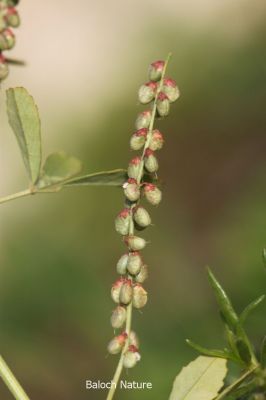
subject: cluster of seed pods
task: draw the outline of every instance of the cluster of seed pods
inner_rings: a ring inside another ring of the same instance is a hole
[[[20,18],[15,6],[19,3],[19,0],[0,0],[0,82],[5,79],[6,79],[9,73],[9,67],[7,62],[3,54],[3,51],[9,50],[13,48],[15,44],[16,40],[12,28],[17,28],[20,24]]]
[[[156,206],[161,202],[162,196],[161,190],[153,183],[157,178],[157,172],[159,167],[156,152],[162,148],[164,141],[162,133],[153,127],[155,118],[165,117],[169,114],[170,106],[179,96],[179,91],[174,80],[164,77],[166,66],[165,61],[156,61],[150,65],[148,72],[149,81],[141,86],[138,93],[139,102],[145,105],[151,103],[151,108],[140,113],[136,120],[135,126],[136,130],[130,138],[130,148],[135,151],[141,151],[141,155],[134,156],[129,163],[127,172],[128,179],[123,186],[125,197],[125,207],[120,211],[115,220],[115,230],[122,235],[128,251],[121,256],[117,263],[116,269],[120,277],[113,285],[111,291],[112,300],[118,305],[111,314],[111,324],[114,329],[119,329],[120,333],[111,340],[108,345],[108,353],[113,354],[123,353],[123,367],[132,369],[140,359],[138,336],[131,329],[131,322],[132,308],[139,309],[143,308],[147,302],[147,291],[142,286],[148,275],[148,269],[140,252],[144,249],[147,243],[145,239],[135,234],[135,230],[141,231],[151,225],[151,218],[149,212],[140,203],[141,198],[145,198],[147,203]]]

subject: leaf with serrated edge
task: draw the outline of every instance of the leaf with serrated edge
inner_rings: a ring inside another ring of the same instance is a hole
[[[200,356],[182,369],[175,379],[172,391],[169,400],[211,400],[215,398],[224,384],[224,379],[227,373],[227,361],[221,358]]]
[[[39,176],[41,164],[41,128],[39,115],[37,107],[32,96],[28,93],[26,89],[22,87],[12,88],[7,90],[7,110],[9,123],[17,139],[27,172],[32,184],[36,182]]]
[[[53,153],[48,156],[43,167],[42,177],[38,183],[38,188],[40,189],[51,186],[56,185],[61,185],[68,179],[76,175],[81,171],[82,165],[80,160],[72,156],[66,154],[65,152],[61,151],[62,152]]]
[[[122,186],[123,184],[127,179],[127,175],[126,170],[120,169],[115,169],[117,170],[98,172],[99,173],[94,173],[78,177],[75,178],[67,181],[64,185],[71,186],[85,186],[89,185],[116,186]]]

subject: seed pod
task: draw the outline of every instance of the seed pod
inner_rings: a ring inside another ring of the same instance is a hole
[[[139,199],[140,195],[140,189],[138,184],[137,183],[136,179],[132,178],[129,178],[127,182],[125,182],[123,186],[124,190],[124,193],[127,199],[133,202]]]
[[[157,129],[153,130],[153,133],[150,141],[149,148],[154,151],[159,150],[163,147],[164,140],[163,137],[162,133],[158,130]]]
[[[0,33],[0,51],[7,50],[8,50],[14,47],[15,43],[15,37],[11,29],[5,29],[4,31]]]
[[[158,160],[157,159],[154,154],[153,150],[152,150],[148,148],[145,152],[144,163],[145,167],[148,172],[152,173],[156,172],[159,168]]]
[[[5,17],[6,21],[8,25],[14,28],[18,27],[20,24],[20,19],[19,15],[17,11],[14,7],[8,7],[6,16]]]
[[[0,53],[0,81],[6,79],[9,73],[9,68],[6,62],[5,63],[5,58]]]
[[[144,128],[137,130],[132,136],[130,140],[130,146],[132,150],[139,150],[144,146],[146,139],[148,131],[148,129],[147,128]]]
[[[127,270],[128,257],[128,253],[127,253],[123,255],[122,255],[118,261],[116,267],[117,273],[121,275],[122,275],[126,274]]]
[[[163,91],[167,96],[170,102],[170,103],[174,102],[179,98],[180,94],[180,92],[175,81],[173,79],[169,78],[165,78],[163,81],[163,87],[162,89]]]
[[[144,111],[138,115],[136,120],[135,125],[137,130],[144,128],[148,128],[150,124],[151,120],[152,113],[151,110],[148,110]]]
[[[0,32],[1,32],[7,28],[7,24],[6,20],[4,16],[1,12],[1,9],[0,12]]]
[[[111,325],[114,329],[118,329],[122,327],[124,324],[126,320],[126,315],[127,313],[125,308],[121,306],[117,306],[113,311],[111,317]]]
[[[128,349],[124,355],[123,362],[124,369],[125,368],[133,368],[141,358],[140,353],[139,355],[138,350],[135,346],[131,345]]]
[[[128,174],[129,178],[138,179],[139,172],[141,163],[142,162],[140,157],[134,157],[130,162],[128,168]]]
[[[138,251],[134,251],[134,252],[129,253],[127,268],[128,272],[132,275],[137,275],[140,271],[142,263],[143,265],[142,259]]]
[[[122,235],[127,235],[129,231],[129,227],[131,218],[131,210],[128,208],[124,208],[118,215],[115,220],[115,228],[118,233]]]
[[[119,303],[119,300],[121,288],[124,282],[124,280],[123,278],[119,278],[112,286],[111,291],[111,297],[115,303]]]
[[[168,98],[166,94],[162,92],[160,92],[157,99],[157,111],[159,115],[159,116],[164,117],[168,115],[170,110],[170,103]]]
[[[134,219],[135,221],[139,226],[144,228],[150,225],[151,224],[151,220],[150,216],[148,212],[145,208],[141,206],[138,206],[134,208],[133,213]]]
[[[133,345],[134,346],[138,349],[139,349],[139,339],[137,335],[134,331],[131,331],[129,334],[129,345]]]
[[[136,277],[135,276],[135,281],[138,283],[142,283],[147,279],[148,275],[148,269],[147,265],[143,264],[145,265],[142,265],[140,271]]]
[[[133,235],[128,235],[130,236],[126,236],[124,239],[125,244],[129,247],[130,251],[138,251],[143,249],[146,245],[146,240],[140,237]]]
[[[162,197],[162,193],[160,189],[158,189],[155,185],[150,183],[146,183],[144,187],[144,194],[148,202],[153,205],[158,205],[161,201]]]
[[[138,309],[142,308],[146,305],[147,301],[147,293],[141,284],[135,284],[133,288],[133,298],[132,303],[133,301],[133,306]]]
[[[108,352],[111,354],[117,354],[121,351],[125,344],[125,342],[127,338],[127,334],[125,332],[120,335],[113,338],[109,343],[107,347]]]
[[[149,103],[154,99],[156,92],[157,88],[157,84],[156,83],[151,81],[142,85],[141,86],[138,93],[138,96],[140,103],[144,104],[148,104]]]
[[[133,290],[132,285],[132,281],[129,279],[125,279],[120,291],[119,298],[120,302],[123,304],[127,305],[128,304],[132,301]]]
[[[166,62],[159,60],[155,62],[154,62],[150,65],[148,73],[149,79],[153,81],[157,81],[161,79],[163,70]]]

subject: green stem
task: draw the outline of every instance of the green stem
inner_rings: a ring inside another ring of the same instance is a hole
[[[18,198],[28,196],[33,194],[33,192],[29,189],[27,189],[20,192],[0,198],[0,204],[13,200],[17,199]]]
[[[3,380],[16,400],[30,400],[29,398],[19,383],[6,363],[2,357],[1,355],[0,357],[0,375]]]
[[[229,386],[214,399],[217,400],[221,400],[223,399],[235,389],[243,382],[249,377],[253,374],[253,372],[259,367],[257,366],[249,370],[245,373],[238,379],[232,384]]]
[[[154,101],[152,112],[151,120],[149,126],[147,137],[141,157],[141,161],[138,172],[137,183],[140,184],[143,175],[145,151],[149,146],[152,135],[156,113],[158,96],[161,90],[162,90],[163,82],[168,64],[172,53],[169,53],[165,62],[164,68],[162,74],[158,87]],[[124,355],[128,349],[129,341],[129,335],[131,331],[132,317],[132,302],[127,306],[126,327],[126,331],[128,338],[126,342],[120,357],[114,376],[112,380],[112,384],[107,396],[106,400],[112,400],[114,396],[116,389],[118,385],[123,368],[123,363]],[[133,213],[131,212],[131,218],[130,222],[129,235],[134,235],[134,228]],[[131,210],[136,206],[135,202],[131,207]],[[130,280],[132,278],[129,276]]]

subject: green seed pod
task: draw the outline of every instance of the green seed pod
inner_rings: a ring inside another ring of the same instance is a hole
[[[129,338],[129,345],[133,345],[134,346],[138,349],[139,349],[139,339],[137,335],[134,331],[131,331],[128,338]]]
[[[6,21],[8,25],[14,28],[17,28],[20,24],[20,19],[19,15],[17,11],[14,7],[8,7],[7,13],[5,17]]]
[[[140,237],[133,235],[129,235],[124,238],[125,243],[131,251],[138,251],[143,249],[146,245],[146,240]]]
[[[133,290],[132,285],[132,281],[129,279],[125,279],[120,291],[119,297],[120,303],[127,305],[128,304],[132,301]]]
[[[161,79],[163,70],[165,65],[165,62],[160,60],[155,62],[154,62],[150,65],[148,73],[149,79],[153,81],[158,81]]]
[[[7,27],[7,23],[5,18],[3,14],[1,14],[1,8],[0,11],[0,32],[4,31]]]
[[[126,254],[122,255],[118,261],[116,267],[117,273],[121,275],[122,275],[126,274],[127,270],[128,257],[129,257],[127,252]]]
[[[141,86],[138,93],[138,97],[141,104],[147,104],[151,102],[155,97],[156,92],[157,88],[157,84],[154,82],[149,82],[142,85]]]
[[[154,184],[148,183],[146,183],[144,187],[144,194],[148,202],[153,205],[157,205],[161,202],[162,198],[162,194],[161,190],[157,188]]]
[[[111,317],[111,326],[115,329],[120,329],[124,324],[126,320],[126,315],[127,313],[125,308],[121,306],[117,306],[113,311]]]
[[[150,216],[148,212],[145,208],[141,206],[138,206],[134,208],[133,213],[134,219],[135,221],[139,226],[144,228],[150,225],[151,224],[151,220]]]
[[[171,103],[176,101],[180,96],[180,92],[174,80],[170,78],[165,78],[163,81],[163,91],[167,96],[170,102]]]
[[[135,125],[137,130],[144,128],[149,128],[149,127],[151,120],[152,114],[151,110],[148,110],[144,111],[138,115],[136,120]]]
[[[147,293],[141,284],[135,284],[133,288],[133,297],[132,302],[134,307],[138,309],[142,308],[146,305],[147,301]]]
[[[129,228],[131,217],[131,210],[128,208],[124,208],[118,215],[115,220],[115,228],[118,233],[122,235],[127,235],[129,232]]]
[[[0,51],[8,50],[14,47],[15,43],[15,37],[13,33],[10,29],[5,29],[4,31],[0,33]]]
[[[140,354],[138,353],[138,349],[134,347],[136,346],[131,345],[128,349],[124,355],[123,362],[124,369],[125,368],[133,368],[141,358]]]
[[[1,81],[7,78],[7,77],[9,73],[9,68],[6,62],[5,61],[4,57],[1,54],[0,57],[0,81]]]
[[[162,92],[160,92],[158,96],[157,103],[157,111],[159,115],[159,116],[164,117],[168,115],[170,111],[170,103],[168,98],[166,94]]]
[[[111,354],[117,354],[121,351],[125,344],[126,338],[127,340],[127,335],[126,333],[122,333],[122,334],[113,338],[109,343],[107,347],[108,352]]]
[[[129,253],[127,268],[128,272],[132,275],[137,275],[140,271],[142,264],[143,264],[142,259],[138,251],[137,251]]]
[[[111,291],[111,297],[115,303],[119,303],[119,300],[121,288],[124,282],[124,280],[123,278],[119,278],[112,286]]]
[[[123,187],[126,198],[132,202],[133,202],[139,199],[140,195],[140,189],[138,184],[137,183],[136,179],[132,178],[129,178],[127,182],[124,183]]]
[[[135,276],[135,281],[138,283],[142,283],[147,279],[148,275],[148,266],[144,264],[143,266],[142,264],[140,271],[136,277]]]
[[[163,136],[159,130],[155,129],[153,132],[149,146],[150,149],[154,151],[159,150],[163,147],[163,145],[164,141]]]
[[[138,179],[140,168],[140,164],[141,166],[142,161],[140,157],[136,157],[132,159],[129,164],[127,173],[128,173],[129,178]]]
[[[144,163],[146,170],[151,173],[154,173],[158,171],[159,167],[158,161],[155,155],[154,154],[153,150],[152,150],[148,148],[145,152]]]
[[[148,131],[148,129],[147,128],[144,128],[137,130],[132,136],[130,140],[130,148],[133,150],[139,150],[144,146],[146,139]]]

